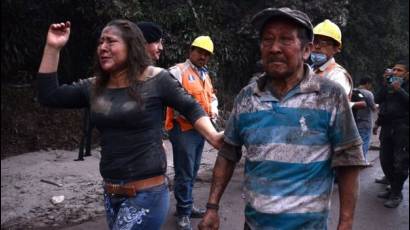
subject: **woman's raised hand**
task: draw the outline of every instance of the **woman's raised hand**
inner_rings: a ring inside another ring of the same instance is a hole
[[[69,38],[70,33],[71,23],[68,21],[65,22],[52,24],[51,24],[48,31],[47,37],[47,41],[46,45],[53,48],[60,50],[67,42]]]
[[[56,72],[58,68],[59,58],[61,48],[66,44],[69,38],[71,25],[69,21],[65,21],[67,22],[61,23],[51,24],[48,31],[47,35],[47,39],[39,69],[39,73],[49,73]]]

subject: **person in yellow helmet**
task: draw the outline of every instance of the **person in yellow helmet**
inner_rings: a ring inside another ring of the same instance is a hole
[[[192,228],[190,218],[200,218],[204,215],[205,210],[193,206],[192,190],[200,164],[204,145],[204,139],[192,126],[186,119],[175,110],[171,108],[167,108],[167,113],[165,127],[169,133],[169,137],[172,144],[175,175],[174,188],[174,194],[177,202],[176,206],[177,224],[178,229],[188,230]],[[214,52],[214,44],[209,36],[199,36],[192,42],[188,58],[184,63],[180,63],[170,68],[170,72],[182,85],[185,90],[194,97],[211,119],[217,118],[218,113],[217,107],[218,103],[207,68],[207,64]]]
[[[334,56],[341,51],[342,45],[342,34],[340,28],[328,18],[314,27],[313,31],[314,35],[314,46],[313,51],[310,57],[311,65],[315,73],[321,77],[327,78],[337,83],[342,86],[349,99],[349,103],[350,107],[354,112],[372,106],[369,104],[368,106],[364,98],[361,100],[356,100],[354,96],[352,101],[353,88],[353,80],[347,70],[335,61]],[[368,130],[363,129],[359,129],[360,136],[363,138],[368,135]]]
[[[352,92],[353,86],[353,82],[351,77],[347,70],[340,65],[335,61],[334,56],[341,51],[342,45],[342,34],[340,28],[336,24],[331,21],[327,19],[315,26],[313,30],[314,36],[314,46],[313,51],[310,57],[311,65],[317,75],[324,77],[334,81],[340,84],[345,90],[346,94],[350,96]]]

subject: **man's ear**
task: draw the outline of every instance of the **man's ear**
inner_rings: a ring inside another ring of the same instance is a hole
[[[313,47],[314,47],[312,42],[310,42],[304,46],[303,49],[303,60],[306,61],[307,61],[313,49]]]
[[[334,47],[333,45],[333,50],[335,54],[340,53],[341,52],[341,48],[337,45],[335,45]]]

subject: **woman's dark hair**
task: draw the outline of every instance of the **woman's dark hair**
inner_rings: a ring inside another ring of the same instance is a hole
[[[124,41],[126,45],[128,53],[126,62],[125,67],[127,70],[127,78],[130,84],[129,91],[130,96],[134,98],[138,102],[142,103],[141,95],[137,91],[138,80],[137,78],[148,66],[152,64],[152,60],[151,59],[146,52],[145,47],[146,41],[141,31],[136,24],[130,21],[121,19],[117,19],[109,22],[105,27],[115,27],[121,32],[120,36]],[[94,96],[98,96],[106,89],[109,79],[109,74],[103,71],[100,64],[98,59],[98,55],[96,55],[94,67],[94,72],[96,77],[96,81],[94,89]]]

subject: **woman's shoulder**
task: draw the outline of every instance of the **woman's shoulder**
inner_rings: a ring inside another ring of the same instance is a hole
[[[150,80],[151,79],[163,77],[167,75],[169,75],[168,71],[162,68],[153,66],[149,66],[144,72],[142,79],[144,81]]]

